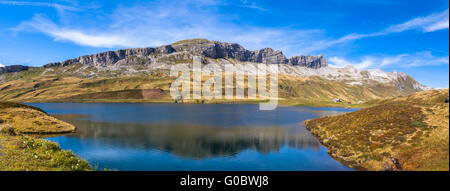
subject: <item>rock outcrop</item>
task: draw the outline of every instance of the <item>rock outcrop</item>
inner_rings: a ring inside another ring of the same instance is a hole
[[[0,67],[0,74],[16,72],[24,71],[29,69],[29,67],[28,66],[18,65],[10,65],[12,66],[8,66]]]
[[[43,66],[45,68],[57,66],[66,66],[72,64],[79,63],[87,65],[99,66],[104,65],[111,65],[117,63],[118,61],[132,57],[145,57],[151,55],[161,55],[170,54],[176,51],[169,45],[167,46],[163,46],[155,48],[141,48],[125,49],[114,51],[110,51],[91,55],[83,56],[73,59],[68,60],[61,62],[51,63]]]
[[[246,61],[252,62],[270,64],[285,64],[287,61],[286,57],[285,57],[281,51],[270,49],[272,48],[264,48],[264,49],[253,51],[252,52],[252,58],[251,56],[249,60]]]
[[[295,66],[302,66],[304,67],[316,69],[328,66],[326,61],[324,57],[321,55],[317,56],[297,56],[291,57],[288,61],[289,64]]]

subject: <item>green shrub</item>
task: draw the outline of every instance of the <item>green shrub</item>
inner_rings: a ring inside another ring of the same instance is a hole
[[[428,124],[424,122],[419,121],[415,121],[413,122],[412,122],[411,126],[412,124],[412,126],[421,128],[424,127],[428,127]]]

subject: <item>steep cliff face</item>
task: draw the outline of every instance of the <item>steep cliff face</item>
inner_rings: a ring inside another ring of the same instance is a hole
[[[261,63],[270,64],[285,64],[287,60],[286,58],[281,51],[270,49],[272,48],[264,48],[264,49],[253,51],[252,52],[252,56],[246,61],[251,62]]]
[[[43,67],[64,66],[77,63],[94,66],[111,65],[131,57],[142,57],[150,60],[166,56],[169,56],[174,53],[186,53],[192,55],[201,55],[207,58],[212,58],[217,59],[221,58],[226,59],[235,59],[242,62],[250,62],[272,64],[288,64],[302,66],[315,69],[328,66],[323,56],[298,56],[287,59],[281,51],[268,48],[252,51],[246,49],[240,45],[235,43],[227,43],[202,39],[193,39],[191,40],[183,40],[169,45],[153,48],[139,48],[111,51],[97,54],[85,56],[61,62],[47,64]]]
[[[0,67],[0,74],[16,72],[24,71],[29,69],[29,67],[28,66],[18,65],[10,65],[12,66],[8,66]]]
[[[297,56],[291,57],[288,61],[289,64],[295,66],[302,66],[304,67],[316,69],[328,66],[328,65],[325,59],[322,55],[318,55],[320,56]]]
[[[155,48],[141,48],[125,49],[114,51],[110,51],[91,55],[78,57],[78,58],[68,60],[61,62],[51,63],[43,66],[46,68],[56,66],[66,66],[72,64],[80,63],[86,65],[98,66],[107,65],[112,65],[116,63],[121,60],[129,58],[134,56],[139,57],[145,57],[151,55],[163,55],[170,54],[176,51],[170,46],[163,46]]]
[[[240,45],[235,43],[224,43],[212,41],[201,39],[194,39],[192,40],[185,40],[174,43],[171,46],[178,52],[188,52],[192,54],[201,55],[211,58],[233,58],[242,61],[248,60],[248,58],[252,55],[251,51],[247,50]]]
[[[244,62],[250,62],[272,64],[285,64],[287,60],[281,51],[270,49],[272,48],[266,48],[258,50],[253,51],[247,50],[240,45],[235,43],[226,43],[215,41],[211,41],[200,39],[194,40],[188,40],[180,41],[171,45],[178,51],[186,51],[195,54],[204,56],[210,58],[218,59],[219,58],[229,58],[238,60]]]

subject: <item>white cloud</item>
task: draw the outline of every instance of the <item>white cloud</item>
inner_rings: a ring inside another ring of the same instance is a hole
[[[346,66],[349,65],[353,65],[355,64],[348,61],[345,59],[338,57],[332,57],[328,60],[334,64],[329,63],[329,65],[334,66],[332,67],[337,67],[341,68]]]
[[[3,62],[0,62],[0,67],[4,67],[6,66],[1,63]]]
[[[441,56],[439,57],[432,55],[430,51],[422,51],[424,52],[419,52],[414,55],[409,55],[403,59],[402,60],[403,63],[399,66],[402,67],[414,67],[427,66],[431,66],[448,65],[449,63],[449,56]]]
[[[403,54],[392,56],[366,56],[360,61],[353,62],[341,57],[333,57],[329,59],[331,66],[338,67],[344,67],[348,65],[351,65],[360,70],[362,69],[383,68],[387,67],[392,66],[403,68],[415,67],[426,66],[430,66],[449,65],[449,56],[440,56],[440,57],[432,55],[428,50],[423,52],[419,52],[414,54]]]
[[[214,10],[218,2],[214,1],[200,0],[195,1],[158,1],[138,4],[130,7],[119,7],[109,15],[101,15],[106,19],[101,26],[78,23],[81,21],[61,22],[66,24],[56,23],[44,15],[35,15],[32,20],[23,22],[12,30],[19,31],[34,31],[41,32],[52,37],[57,41],[66,41],[75,43],[79,45],[95,47],[137,47],[158,46],[175,42],[179,40],[194,38],[203,38],[228,42],[234,42],[239,43],[249,49],[258,49],[266,47],[271,47],[275,49],[282,49],[288,55],[293,55],[300,46],[306,47],[321,37],[324,31],[318,30],[294,30],[283,28],[268,28],[236,25],[229,21],[232,17],[215,13]]]
[[[447,87],[435,87],[432,89],[440,90],[445,89],[449,89],[449,86],[445,86]]]
[[[363,34],[353,33],[342,37],[338,39],[331,39],[321,40],[312,44],[312,45],[304,49],[303,51],[306,53],[314,52],[326,49],[333,46],[346,43],[352,41],[360,39],[369,37],[378,36],[385,34],[384,32],[378,32],[380,33]]]
[[[449,29],[449,11],[448,9],[440,13],[435,13],[425,17],[419,17],[398,25],[394,25],[380,32],[376,32],[367,34],[363,34],[353,33],[334,40],[323,40],[316,43],[306,49],[306,52],[313,52],[331,47],[340,44],[342,44],[361,39],[365,38],[372,37],[387,35],[401,32],[409,30],[418,29],[422,30],[424,32],[433,32],[438,30]]]
[[[404,23],[392,26],[386,30],[389,32],[400,32],[408,30],[417,29],[421,30],[424,32],[431,32],[444,29],[448,29],[449,27],[449,9],[446,10],[440,13],[431,14],[431,15],[424,17],[419,17],[411,20]]]
[[[57,41],[64,41],[71,42],[84,46],[113,48],[114,47],[137,47],[158,46],[175,42],[179,40],[194,38],[203,38],[228,42],[236,42],[249,49],[258,49],[266,47],[282,50],[288,56],[303,54],[313,54],[331,47],[342,45],[359,39],[385,35],[415,29],[422,29],[425,33],[448,28],[448,10],[424,17],[420,17],[407,22],[389,27],[379,32],[364,34],[352,33],[336,39],[326,38],[323,30],[311,29],[302,30],[286,28],[271,28],[248,26],[234,24],[233,20],[239,20],[238,15],[222,15],[217,13],[218,6],[225,6],[230,3],[219,0],[169,1],[157,0],[151,2],[139,3],[129,7],[120,6],[107,15],[96,13],[95,17],[103,20],[94,22],[82,19],[75,20],[70,17],[61,16],[61,22],[57,23],[43,15],[35,15],[33,19],[22,23],[14,29],[17,31],[30,30],[41,32],[52,37]],[[264,10],[253,2],[242,0],[238,6]],[[54,4],[42,4],[42,6],[54,6]],[[15,1],[0,1],[1,2],[14,2],[19,3]],[[36,6],[41,5],[35,2]]]
[[[366,58],[360,62],[351,62],[345,59],[337,57],[333,57],[329,59],[333,64],[330,63],[331,66],[342,68],[343,67],[351,65],[352,66],[359,70],[368,68],[373,65],[374,65],[374,60],[371,58]]]
[[[447,16],[447,18],[432,24],[424,28],[424,29],[426,32],[430,32],[444,29],[448,29],[449,27],[449,19]]]
[[[49,7],[54,8],[58,10],[65,10],[78,11],[79,9],[75,7],[55,3],[41,2],[35,2],[17,1],[0,1],[0,4],[10,5],[21,6],[34,6]]]
[[[242,7],[254,9],[261,11],[268,11],[268,9],[261,7],[255,4],[257,3],[254,2],[250,2],[247,0],[241,0],[242,6]]]
[[[96,33],[89,34],[81,30],[66,28],[58,26],[46,17],[42,15],[35,15],[33,19],[27,22],[23,22],[19,27],[15,28],[15,30],[23,30],[27,28],[33,28],[48,35],[53,37],[57,41],[70,41],[75,43],[79,45],[97,47],[105,47],[126,46],[130,43],[124,38],[119,36],[119,35]]]
[[[405,54],[401,54],[393,57],[384,57],[381,61],[379,65],[379,67],[383,67],[397,63],[401,62],[403,58],[407,57],[409,55]]]
[[[243,5],[243,7],[255,9],[262,11],[267,11],[269,10],[261,7],[259,7],[255,5]]]

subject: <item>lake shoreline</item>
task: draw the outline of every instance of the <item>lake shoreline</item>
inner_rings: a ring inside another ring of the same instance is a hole
[[[377,105],[377,101],[373,101],[368,103],[360,104],[349,104],[341,102],[323,101],[308,101],[288,99],[284,99],[278,101],[278,106],[303,107],[331,108],[340,108],[357,109],[361,109],[371,107]],[[73,99],[56,99],[54,100],[34,100],[22,102],[23,103],[171,103],[175,104],[175,100],[167,99],[148,100],[136,99]],[[176,104],[198,104],[200,105],[205,104],[258,104],[268,102],[268,100],[244,100],[240,101],[232,100],[185,100],[181,103]]]

